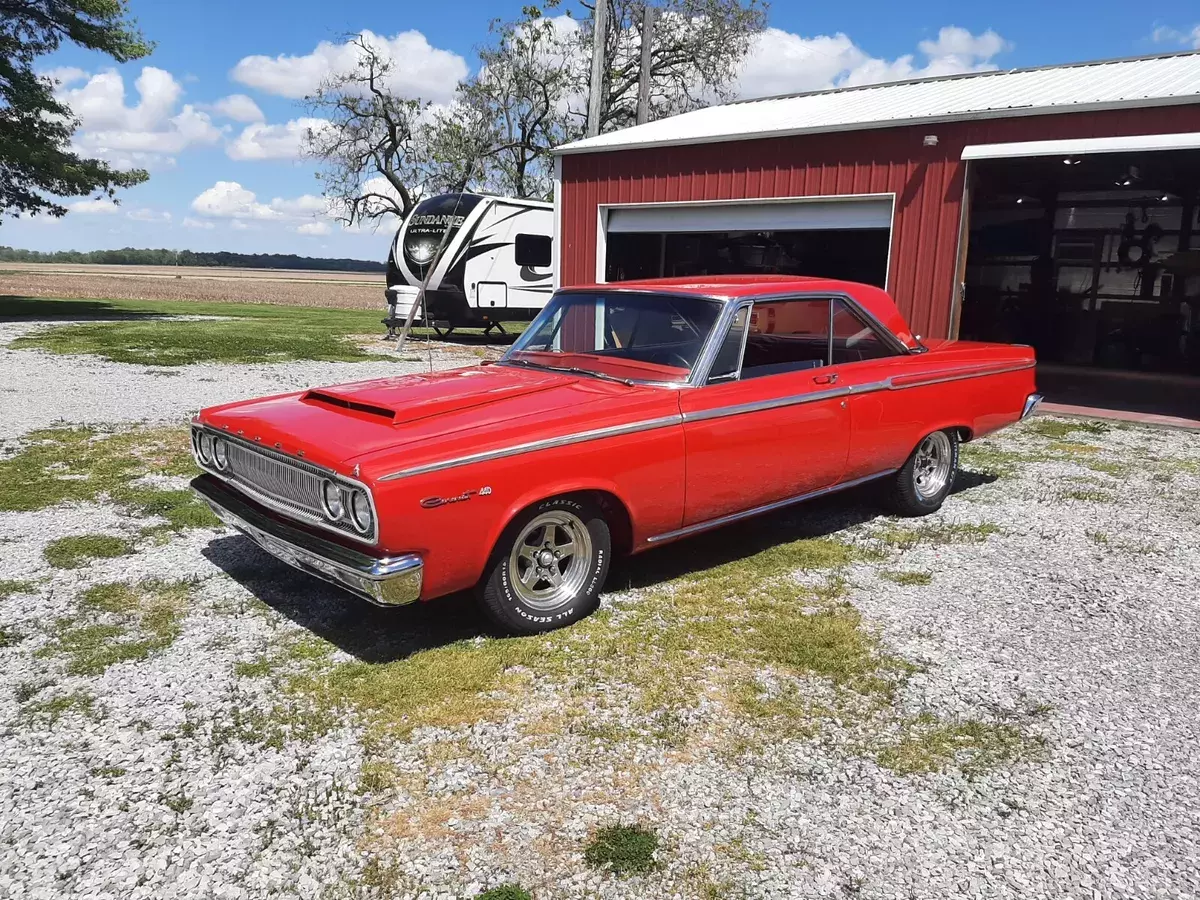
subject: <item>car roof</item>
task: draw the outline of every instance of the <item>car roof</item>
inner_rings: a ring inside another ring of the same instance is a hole
[[[865,310],[907,346],[913,348],[918,345],[906,321],[887,292],[875,286],[844,280],[812,276],[752,274],[740,275],[692,276],[634,280],[596,284],[574,285],[565,289],[575,291],[633,290],[640,291],[660,291],[728,300],[743,299],[792,293],[848,294]]]

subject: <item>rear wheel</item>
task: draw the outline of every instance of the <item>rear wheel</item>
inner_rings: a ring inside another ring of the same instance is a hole
[[[522,513],[505,531],[492,556],[489,572],[482,585],[481,602],[490,619],[506,632],[520,634],[538,633],[575,622],[596,610],[611,558],[611,539],[609,527],[599,506],[583,498],[563,497],[543,501]]]
[[[951,429],[932,433],[923,439],[896,475],[892,491],[892,505],[899,514],[909,516],[927,515],[939,509],[951,491],[958,468],[959,452],[959,441],[957,433]]]

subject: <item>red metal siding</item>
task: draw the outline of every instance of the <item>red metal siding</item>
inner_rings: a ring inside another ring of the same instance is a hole
[[[895,192],[896,204],[888,287],[916,333],[936,337],[949,331],[965,166],[960,158],[963,146],[974,144],[1200,131],[1200,104],[1183,106],[918,125],[890,129],[572,155],[562,159],[562,285],[595,281],[598,213],[599,204],[758,198]],[[925,134],[938,134],[937,147],[922,146]]]

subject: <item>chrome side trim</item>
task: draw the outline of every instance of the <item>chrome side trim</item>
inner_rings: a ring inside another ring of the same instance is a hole
[[[884,471],[789,498],[706,521],[648,538],[647,543],[657,543],[691,535],[762,514],[785,508],[815,498],[855,487],[893,474],[897,468]]]
[[[383,482],[511,456],[681,424],[762,411],[847,396],[864,394],[885,390],[903,390],[946,382],[1007,373],[1032,368],[1035,362],[1001,369],[965,372],[901,385],[894,384],[894,378],[860,385],[853,385],[719,408],[669,416],[622,425],[590,430],[575,434],[524,443],[505,448],[477,453],[400,470],[380,477],[378,481]]]
[[[423,582],[423,561],[419,555],[411,553],[385,558],[373,557],[320,538],[271,519],[240,499],[237,494],[209,475],[193,479],[191,487],[224,523],[244,534],[264,550],[292,567],[338,586],[378,605],[398,607],[419,600]]]
[[[1022,420],[1032,415],[1040,405],[1044,399],[1042,394],[1037,393],[1032,393],[1026,398],[1021,415]]]
[[[585,442],[647,431],[682,424],[682,416],[677,414],[628,424],[595,429],[570,435],[533,441],[501,449],[486,451],[404,469],[382,476],[378,480],[382,482],[429,473],[460,466]]]
[[[902,390],[915,387],[922,387],[937,384],[986,376],[1006,374],[1036,367],[1036,360],[1025,363],[999,368],[988,368],[984,367],[952,373],[943,376],[935,374],[927,378],[900,385],[894,385],[895,377],[888,379],[890,390]]]

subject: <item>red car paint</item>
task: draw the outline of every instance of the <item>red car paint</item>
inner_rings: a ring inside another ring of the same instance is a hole
[[[579,375],[501,365],[476,366],[428,375],[400,376],[222,405],[202,410],[198,422],[354,478],[371,488],[379,521],[378,543],[368,551],[378,557],[417,552],[424,562],[422,600],[473,587],[483,575],[493,548],[511,519],[540,499],[580,491],[604,491],[627,519],[626,549],[635,553],[677,537],[682,529],[898,469],[926,434],[956,427],[969,439],[1015,423],[1034,388],[1034,351],[1011,345],[939,341],[920,352],[697,387],[616,383]],[[885,291],[841,281],[778,276],[735,276],[629,282],[570,289],[574,291],[626,290],[688,294],[726,300],[847,295],[910,350],[922,349]],[[809,394],[812,401],[739,412],[742,407]],[[622,434],[624,425],[650,422],[654,427]]]

